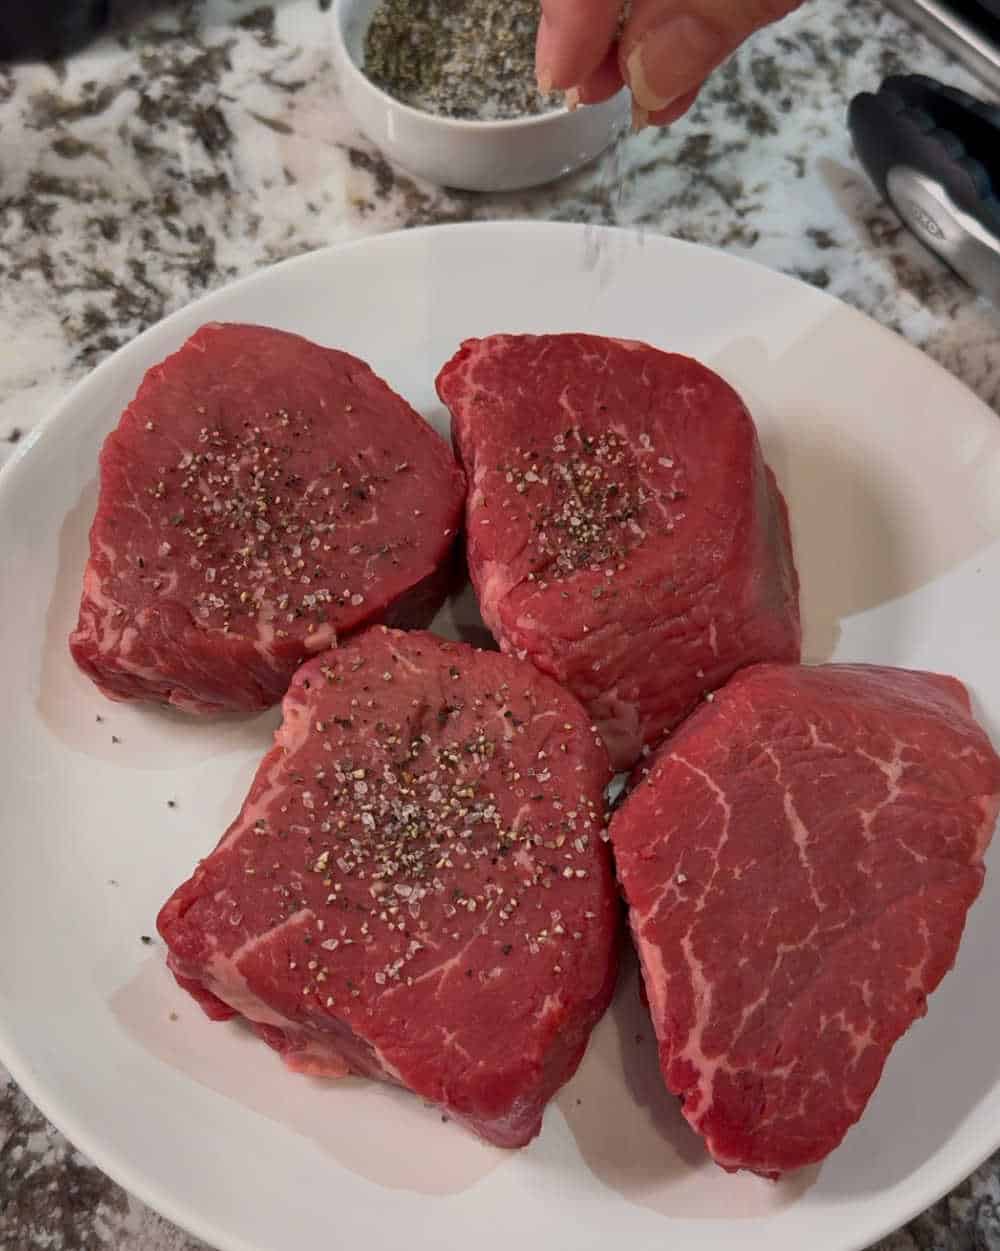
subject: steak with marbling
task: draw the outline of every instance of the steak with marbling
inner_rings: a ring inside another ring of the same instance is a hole
[[[967,912],[984,883],[984,858],[1000,805],[1000,760],[971,714],[966,689],[953,677],[852,664],[815,667],[759,665],[739,673],[667,740],[612,821],[611,833],[667,1087],[683,1100],[683,1113],[721,1166],[774,1177],[827,1156],[863,1112],[895,1042],[926,1009],[927,998],[955,962]]]
[[[579,704],[529,665],[420,632],[401,633],[377,627],[303,666],[292,680],[275,746],[262,763],[241,812],[216,849],[163,907],[158,922],[176,978],[216,1018],[241,1014],[297,1071],[318,1075],[360,1074],[404,1085],[500,1146],[522,1146],[538,1132],[546,1102],[574,1072],[615,985],[620,910],[604,828],[604,789],[610,776],[607,754]]]
[[[694,360],[639,343],[579,334],[531,336],[500,335],[466,342],[438,376],[438,392],[452,413],[454,442],[469,479],[467,519],[469,567],[484,620],[504,650],[527,659],[572,691],[591,712],[618,770],[632,766],[644,746],[654,743],[739,667],[758,660],[799,660],[798,590],[785,504],[761,453],[753,421],[738,395],[721,378]]]
[[[199,329],[176,353],[150,370],[101,451],[99,495],[79,617],[69,645],[79,667],[111,698],[157,701],[197,713],[259,710],[279,701],[300,663],[371,622],[426,625],[446,592],[448,559],[460,522],[465,483],[445,441],[359,359],[278,330],[252,325],[210,324]]]

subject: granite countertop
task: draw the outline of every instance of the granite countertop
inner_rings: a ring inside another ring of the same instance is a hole
[[[818,1],[757,39],[715,78],[691,116],[671,130],[632,137],[610,158],[552,187],[525,194],[487,197],[441,191],[395,170],[353,128],[341,105],[330,57],[330,0],[156,2],[133,0],[111,34],[63,63],[0,70],[0,462],[79,377],[117,347],[170,311],[235,276],[318,246],[415,224],[516,217],[635,225],[726,248],[824,287],[922,347],[1000,411],[1000,316],[927,257],[874,195],[853,156],[843,120],[848,99],[895,71],[920,70],[975,91],[964,72],[876,0]],[[7,1080],[0,1105],[0,1245],[8,1251],[51,1248],[55,1251],[191,1251],[197,1245],[123,1192],[73,1149]],[[879,1245],[882,1251],[1000,1251],[1000,1154],[931,1210]]]

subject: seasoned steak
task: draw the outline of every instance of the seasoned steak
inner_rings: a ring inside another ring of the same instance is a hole
[[[799,659],[798,587],[784,502],[762,457],[752,419],[738,396],[722,379],[695,361],[635,342],[573,335],[499,336],[466,342],[438,376],[438,392],[452,413],[454,440],[470,481],[467,515],[469,565],[484,620],[504,650],[527,659],[572,691],[589,710],[604,737],[616,769],[631,767],[642,750],[680,722],[702,696],[750,661]]]
[[[163,907],[158,922],[175,976],[215,1018],[241,1014],[298,1071],[319,1075],[361,1074],[405,1085],[501,1147],[521,1146],[538,1133],[545,1104],[577,1068],[592,1028],[608,1004],[616,974],[619,907],[604,830],[603,791],[611,775],[605,750],[578,703],[527,664],[420,632],[400,633],[379,626],[303,666],[292,680],[275,746],[262,763],[242,811],[216,849]]]
[[[864,1110],[894,1043],[926,1009],[926,999],[955,961],[968,909],[983,886],[983,859],[1000,807],[1000,760],[971,714],[967,691],[954,678],[887,668],[841,665],[815,667],[762,665],[743,670],[669,738],[612,822],[611,832],[667,1086],[683,1100],[683,1112],[719,1165],[773,1177],[821,1159],[836,1147]]]
[[[460,523],[465,482],[446,444],[418,414],[358,359],[277,330],[250,325],[210,324],[197,331],[178,352],[150,371],[100,453],[100,491],[79,617],[69,645],[78,665],[111,698],[165,702],[194,713],[259,710],[279,701],[299,663],[368,623],[427,624],[444,595],[445,564]]]

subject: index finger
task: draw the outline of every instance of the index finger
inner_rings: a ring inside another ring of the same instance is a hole
[[[536,49],[536,70],[540,89],[546,93],[554,89],[566,90],[584,83],[600,66],[614,43],[623,0],[542,0],[542,13]]]

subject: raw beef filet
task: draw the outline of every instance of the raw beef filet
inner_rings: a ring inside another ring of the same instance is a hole
[[[452,413],[454,439],[470,481],[467,516],[469,566],[484,619],[503,649],[528,659],[573,692],[590,711],[619,770],[633,765],[642,749],[680,722],[702,696],[750,661],[799,659],[798,589],[784,502],[761,455],[753,422],[741,400],[721,378],[693,360],[636,343],[576,334],[533,337],[505,335],[467,342],[438,376],[438,392]]]
[[[202,327],[178,352],[150,371],[100,454],[100,490],[78,624],[69,642],[78,665],[111,698],[155,700],[195,712],[261,709],[279,701],[300,662],[334,645],[337,637],[374,621],[427,625],[445,591],[444,565],[459,526],[465,484],[447,445],[414,410],[358,359],[281,331],[250,325],[212,324]]]
[[[964,687],[954,678],[887,668],[839,665],[816,667],[758,665],[739,673],[667,741],[612,821],[611,833],[667,1084],[718,1164],[774,1177],[827,1156],[863,1112],[894,1043],[926,1009],[926,1000],[955,960],[968,909],[981,890],[984,858],[1000,804],[1000,760],[972,716]]]
[[[397,1083],[438,1105],[498,1146],[522,1146],[538,1132],[546,1102],[577,1068],[592,1028],[608,1004],[616,974],[619,908],[604,831],[603,789],[611,776],[605,751],[579,704],[529,665],[420,632],[402,633],[377,627],[301,667],[291,682],[275,747],[263,761],[240,814],[215,850],[163,907],[158,921],[173,972],[213,1018],[242,1014],[296,1071],[319,1075],[363,1074]]]

